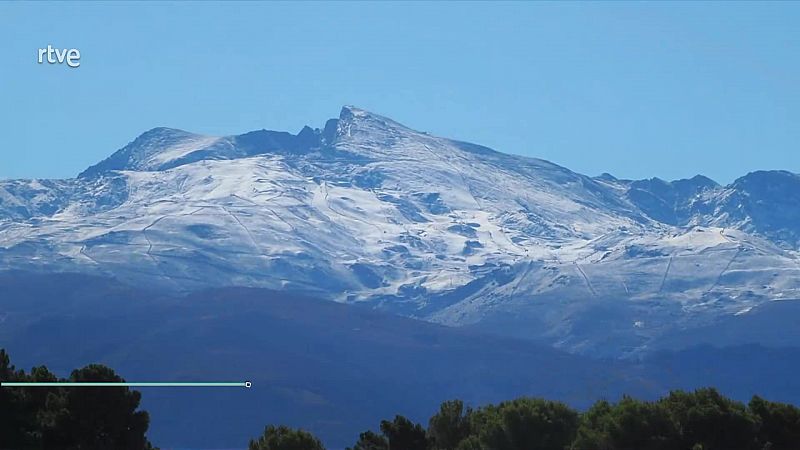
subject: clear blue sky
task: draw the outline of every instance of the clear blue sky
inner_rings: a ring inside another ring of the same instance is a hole
[[[800,173],[800,3],[655,3],[422,3],[400,4],[374,3],[254,3],[0,4],[0,105],[0,178],[69,177],[113,152],[150,127],[169,126],[207,134],[234,134],[262,128],[297,131],[304,125],[321,126],[345,104],[356,105],[434,134],[476,142],[506,152],[542,157],[589,176],[607,172],[626,178],[659,177],[673,179],[703,173],[724,183],[755,169],[785,169]],[[48,44],[82,51],[80,68],[36,64],[37,49]]]

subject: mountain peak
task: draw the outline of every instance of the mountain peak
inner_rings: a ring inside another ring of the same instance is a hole
[[[344,120],[345,118],[350,117],[363,117],[371,114],[371,113],[361,108],[351,105],[345,105],[341,108],[340,115],[340,119]]]
[[[378,130],[399,129],[407,131],[412,131],[411,129],[391,119],[354,106],[346,105],[342,107],[339,118],[339,126],[340,130],[345,132],[349,131],[353,131],[354,128],[366,130]]]
[[[700,174],[698,174],[687,180],[676,180],[679,181],[686,181],[696,185],[701,186],[712,188],[720,187],[717,182],[710,178]]]
[[[194,135],[196,134],[180,129],[168,127],[155,127],[141,134],[137,139],[154,137],[155,136],[183,135]]]
[[[178,129],[163,127],[156,127],[143,133],[127,145],[99,163],[90,167],[77,176],[81,178],[89,178],[109,171],[120,170],[163,170],[175,166],[177,161],[198,150],[204,149],[219,143],[222,138],[197,134]]]

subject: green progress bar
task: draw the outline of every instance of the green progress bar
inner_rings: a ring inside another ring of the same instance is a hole
[[[249,388],[253,385],[247,380],[246,382],[0,382],[0,387],[242,387]]]

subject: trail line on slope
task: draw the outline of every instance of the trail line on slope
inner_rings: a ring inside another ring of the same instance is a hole
[[[514,287],[509,297],[513,301],[523,281],[529,274],[533,268],[533,261],[529,261],[526,268],[523,271],[520,277]]]
[[[743,249],[739,247],[733,257],[729,260],[725,267],[719,274],[717,278],[710,288],[706,292],[707,294],[714,290],[721,282],[721,279],[724,273],[728,271],[738,256],[742,253]]]
[[[325,203],[329,210],[343,218],[348,219],[359,222],[365,224],[374,228],[379,232],[379,236],[384,234],[386,230],[384,230],[377,225],[371,222],[349,215],[343,213],[338,211],[332,207],[329,197],[328,185],[327,181],[323,181],[320,186],[324,193],[324,197]]]
[[[423,144],[423,147],[433,156],[452,168],[460,177],[464,186],[469,194],[472,198],[476,205],[478,209],[482,211],[484,210],[480,203],[475,196],[467,181],[465,176],[461,170],[448,160],[439,155],[435,152],[429,148],[427,144]]]
[[[296,229],[292,224],[287,221],[281,216],[274,211],[274,209],[265,206],[264,208],[268,211],[280,221],[289,227],[292,232],[295,233]]]
[[[470,195],[479,211],[487,211],[475,195],[462,170],[450,161],[439,155],[428,147],[428,145],[422,144],[426,151],[447,165],[455,171],[461,179],[469,195]],[[522,254],[526,254],[527,250],[523,247],[513,242],[505,233],[502,226],[495,225],[502,236],[511,246],[516,248],[522,252]],[[502,248],[499,241],[495,239],[493,233],[488,231],[491,240],[496,243],[498,248]],[[464,160],[470,162],[469,160],[460,156],[456,155],[456,157]]]
[[[230,194],[230,196],[241,200],[246,202],[250,204],[255,206],[259,206],[257,203],[252,200],[242,197],[237,194]]]
[[[292,240],[301,242],[305,244],[310,248],[315,249],[319,248],[315,244],[302,237],[302,235],[298,234],[298,229],[291,223],[273,209],[265,204],[260,204],[256,203],[251,200],[241,197],[236,194],[230,194],[234,197],[241,199],[250,203],[254,206],[265,209],[267,211],[279,221],[287,226],[292,233]],[[273,200],[284,196],[284,191],[278,194],[265,200],[265,202]],[[331,218],[319,212],[329,219]],[[296,199],[294,197],[289,197]]]
[[[426,145],[423,144],[426,150],[452,168],[460,177],[467,191],[475,203],[479,211],[484,211],[488,212],[488,210],[483,207],[481,203],[475,195],[462,170],[450,161],[438,155]],[[506,235],[501,225],[495,224],[499,232],[508,244],[522,252],[523,255],[527,253],[527,249],[513,242],[513,240]],[[496,243],[498,248],[502,248],[499,241],[495,239],[494,234],[490,231],[488,231],[491,240]],[[456,158],[462,159],[470,163],[468,159],[456,154]]]
[[[573,263],[580,274],[583,278],[587,286],[587,287],[592,294],[593,296],[597,297],[598,295],[590,281],[588,277],[584,271],[577,262]]]
[[[249,203],[253,206],[266,209],[270,213],[281,222],[287,226],[288,226],[292,233],[297,233],[297,228],[286,220],[272,208],[255,202],[249,199],[247,199],[236,194],[231,194],[231,196]],[[222,209],[232,216],[247,233],[253,244],[262,256],[268,257],[259,246],[252,233],[238,218],[223,206]],[[302,242],[312,247],[315,247],[312,243],[296,234],[294,240]],[[276,195],[265,200],[268,201],[276,199],[283,196],[283,192]]]
[[[156,269],[161,272],[162,276],[169,281],[174,285],[179,287],[178,283],[170,276],[165,272],[161,265],[156,257],[152,254],[153,244],[149,237],[147,233],[149,229],[157,224],[162,220],[169,216],[164,215],[159,217],[155,220],[149,225],[142,229],[142,233],[144,237],[148,243],[148,248],[146,252],[147,256],[154,262]]]
[[[674,255],[670,255],[666,269],[662,278],[658,293],[662,293],[663,290],[665,286],[673,261]]]
[[[380,200],[378,191],[374,188],[370,188],[369,191],[374,195],[377,202],[378,202],[379,208],[384,217],[387,226],[391,226],[393,224],[390,220],[391,214],[386,214],[386,206],[384,206],[385,202]],[[410,231],[406,225],[405,221],[399,222],[402,227],[406,233],[410,233]]]
[[[623,286],[624,289],[627,295],[630,295],[630,291],[627,285],[627,283],[625,283],[624,279],[620,278],[620,281]]]
[[[153,244],[149,237],[147,233],[149,230],[151,228],[157,224],[162,220],[168,216],[164,215],[154,220],[154,221],[142,229],[143,236],[144,236],[148,243],[148,248],[146,252],[149,257],[157,264],[159,263],[151,253],[153,246]]]
[[[202,206],[201,207],[197,207],[197,209],[189,213],[185,214],[182,215],[184,216],[190,216],[194,215],[199,212],[207,208],[208,207]]]
[[[79,253],[90,260],[94,263],[98,265],[100,265],[100,263],[95,259],[86,253],[86,245],[84,244],[80,247]]]
[[[259,204],[249,199],[244,198],[236,194],[231,194],[231,196],[247,202],[254,206],[262,207],[268,211],[273,215],[280,221],[289,227],[292,232],[296,232],[296,228],[281,216],[275,212],[275,210],[265,205]],[[278,194],[265,200],[266,201],[270,201],[278,198],[283,196],[285,194],[282,192]]]
[[[224,211],[237,222],[240,227],[245,231],[249,238],[253,247],[258,251],[256,252],[262,255],[266,257],[263,253],[256,240],[251,232],[248,227],[244,225],[238,217],[234,214],[226,207],[224,205],[220,205],[220,208]]]

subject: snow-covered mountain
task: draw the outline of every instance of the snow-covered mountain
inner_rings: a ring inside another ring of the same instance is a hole
[[[372,302],[376,307],[449,325],[467,325],[505,334],[541,339],[572,351],[616,356],[657,348],[666,336],[752,313],[769,301],[800,299],[800,176],[786,172],[755,172],[725,187],[701,176],[676,182],[619,180],[609,175],[590,178],[546,161],[501,153],[488,148],[420,133],[387,118],[347,106],[321,129],[304,128],[299,134],[261,130],[237,136],[210,137],[167,128],[153,129],[72,180],[0,180],[0,269],[91,272],[111,275],[124,281],[182,291],[219,286],[253,286],[302,291],[341,302]]]

